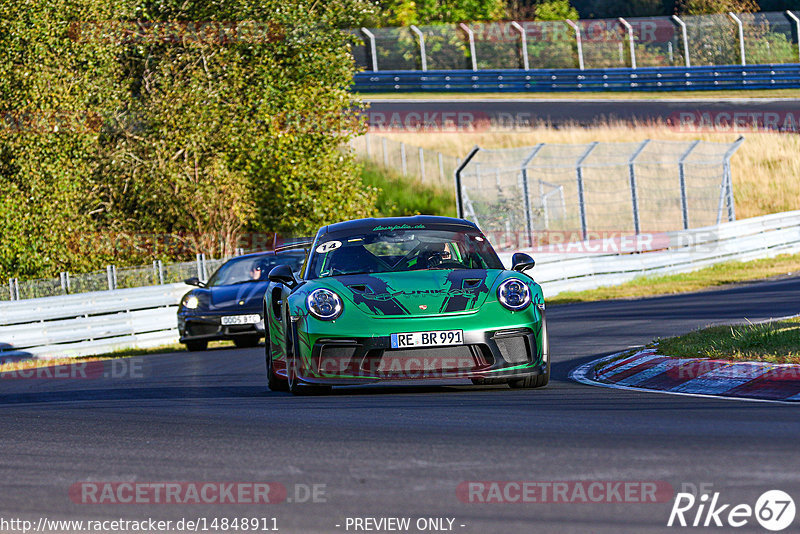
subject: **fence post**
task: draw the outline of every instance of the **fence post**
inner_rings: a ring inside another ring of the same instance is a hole
[[[728,221],[732,221],[736,220],[734,199],[732,188],[732,177],[730,161],[731,157],[738,149],[744,141],[744,136],[740,136],[727,151],[724,157],[724,162],[723,166],[724,172],[724,179],[727,183],[727,197]]]
[[[633,215],[635,234],[640,235],[640,219],[638,199],[635,170],[635,160],[641,153],[649,143],[650,139],[647,139],[638,147],[629,160],[629,170],[631,193]]]
[[[205,253],[201,253],[202,278],[202,281],[205,282],[208,280],[207,266]]]
[[[474,37],[474,33],[467,25],[463,23],[459,23],[459,27],[467,34],[469,43],[470,56],[472,68],[473,72],[478,70],[476,57]]]
[[[200,253],[196,253],[196,267],[197,275],[198,279],[202,281],[203,279],[203,274],[202,257]]]
[[[476,144],[457,168],[454,173],[455,190],[456,194],[457,216],[460,218],[464,218],[464,209],[462,197],[462,179],[461,174],[463,170],[480,150],[480,149]]]
[[[375,38],[374,34],[366,28],[362,27],[361,30],[367,37],[370,43],[370,51],[372,67],[373,72],[377,72],[378,70],[377,56]]]
[[[689,230],[689,225],[688,202],[687,196],[685,174],[685,161],[691,153],[700,142],[700,140],[694,140],[687,151],[682,156],[679,161],[679,172],[681,196],[681,204],[683,224],[684,230]]]
[[[8,281],[10,300],[14,301],[15,300],[19,300],[18,297],[18,292],[15,292],[15,283],[16,279],[14,278],[9,278]]]
[[[401,164],[402,172],[403,176],[407,176],[407,167],[406,150],[405,143],[401,142],[400,144],[401,160]]]
[[[785,13],[795,24],[796,33],[798,37],[798,54],[800,59],[800,19],[791,11],[787,10]]]
[[[422,71],[427,71],[427,62],[425,44],[425,40],[423,32],[415,25],[410,25],[409,27],[417,36],[419,41]]]
[[[369,132],[366,132],[364,136],[365,140],[365,157],[369,159],[371,155],[370,144],[370,136]]]
[[[425,183],[425,172],[424,153],[424,149],[421,147],[419,147],[419,161],[420,169],[421,181]]]
[[[384,166],[385,168],[389,168],[388,156],[387,145],[387,139],[384,137],[381,138],[382,142],[383,160]]]
[[[61,287],[64,294],[68,294],[68,289],[67,284],[66,273],[64,272],[60,272],[59,274]]]
[[[573,21],[569,19],[565,21],[575,32],[576,38],[577,51],[580,70],[584,70],[584,60],[582,46],[582,39],[580,26]]]
[[[619,16],[618,20],[626,29],[628,34],[629,40],[629,47],[631,58],[631,68],[635,70],[637,66],[635,50],[635,42],[633,30],[632,26],[623,18]]]
[[[527,47],[527,40],[524,28],[516,21],[512,21],[510,25],[520,32],[521,40],[521,49],[523,62],[523,66],[524,70],[529,70],[529,61]]]
[[[599,143],[597,142],[592,142],[577,163],[576,173],[577,177],[578,196],[580,215],[582,236],[584,241],[588,238],[588,230],[586,212],[583,174],[582,167],[583,163],[589,156]]]
[[[444,169],[443,156],[441,152],[439,152],[438,155],[438,161],[439,171],[440,181],[442,184],[445,183],[445,174]]]
[[[107,265],[106,269],[107,275],[107,280],[108,290],[115,290],[114,279],[113,269],[112,265]]]
[[[547,205],[547,196],[544,190],[544,183],[541,179],[538,180],[539,190],[539,196],[542,203],[543,214],[545,229],[549,228],[549,209]]]
[[[672,20],[676,22],[680,26],[681,30],[683,44],[684,56],[685,67],[690,69],[691,63],[689,54],[688,35],[686,24],[676,15],[673,15]]]
[[[744,66],[746,65],[746,61],[744,40],[743,25],[741,19],[737,15],[732,12],[727,13],[731,19],[737,24],[739,41],[740,55],[741,65]]]
[[[532,208],[530,200],[529,180],[527,168],[530,163],[535,157],[544,145],[544,143],[541,143],[537,145],[523,162],[521,167],[524,201],[524,206],[526,217],[526,225],[528,241],[531,248],[534,246],[533,235]],[[547,226],[547,222],[545,222],[545,229]]]

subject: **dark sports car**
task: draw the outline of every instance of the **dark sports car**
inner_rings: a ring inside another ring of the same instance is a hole
[[[305,252],[293,251],[281,253],[254,253],[233,258],[220,266],[205,284],[194,278],[186,280],[187,284],[199,286],[182,297],[178,312],[178,325],[181,342],[191,351],[206,350],[209,340],[232,339],[237,347],[255,347],[264,333],[264,322],[261,313],[264,294],[269,284],[267,276],[271,269],[280,264],[291,271],[299,269],[305,257]]]
[[[514,388],[542,387],[548,383],[550,366],[542,289],[525,271],[535,264],[530,256],[518,253],[512,257],[513,270],[506,270],[485,236],[469,221],[443,217],[420,216],[401,218],[355,220],[326,226],[318,230],[302,272],[298,275],[288,267],[278,265],[269,273],[270,285],[265,295],[263,312],[268,333],[265,342],[267,382],[270,390],[289,390],[296,394],[324,391],[335,385],[361,384],[374,381],[437,378],[468,378],[477,384],[507,384]]]

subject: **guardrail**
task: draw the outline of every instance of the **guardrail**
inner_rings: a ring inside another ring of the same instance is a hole
[[[800,87],[800,64],[773,64],[769,65],[742,65],[683,67],[658,67],[587,69],[485,70],[395,71],[361,72],[356,74],[352,88],[356,92],[368,93],[439,92],[545,92],[576,91],[647,91],[771,89]]]
[[[0,360],[16,360],[30,358],[76,357],[110,352],[125,348],[142,348],[174,343],[178,338],[176,312],[180,297],[191,287],[182,284],[165,285],[69,295],[0,303]],[[601,252],[606,247],[636,240],[635,236],[606,240],[550,245],[528,250],[538,262],[531,274],[543,287],[547,298],[566,290],[581,290],[622,283],[639,276],[691,271],[725,261],[755,259],[800,252],[800,210],[738,221],[698,229],[660,234],[657,239],[648,239],[652,246],[637,248],[635,253],[617,253]],[[506,266],[510,263],[511,252],[500,254]],[[571,253],[576,248],[584,252]]]
[[[612,240],[544,246],[537,249],[521,250],[532,255],[537,262],[531,274],[542,285],[546,299],[567,290],[578,291],[624,283],[638,277],[689,272],[727,261],[744,261],[800,252],[800,211],[793,211],[720,224],[691,230],[665,233],[657,236],[649,235],[646,240],[656,244],[652,247],[642,247],[641,252],[611,253],[601,250],[619,245],[623,239],[633,244],[635,236]],[[511,253],[502,253],[501,258],[506,265],[510,264]],[[558,251],[559,249],[578,250],[574,253]],[[599,249],[601,252],[585,252]]]
[[[0,361],[33,358],[74,357],[113,352],[120,349],[153,347],[177,342],[178,338],[176,313],[179,299],[190,287],[182,283],[14,301],[0,304]]]

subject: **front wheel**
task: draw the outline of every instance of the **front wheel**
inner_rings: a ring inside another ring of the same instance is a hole
[[[331,386],[323,386],[304,384],[299,380],[300,358],[296,353],[296,349],[294,341],[295,338],[287,331],[286,348],[286,355],[287,387],[288,391],[294,395],[313,395],[329,393],[331,390]]]
[[[267,379],[267,386],[271,391],[280,392],[284,392],[288,391],[288,386],[287,381],[281,379],[275,374],[273,364],[271,352],[271,345],[268,334],[265,343],[265,363]]]
[[[234,345],[238,348],[249,348],[256,347],[260,340],[260,335],[249,335],[245,336],[237,337],[233,338]]]
[[[204,351],[207,349],[208,344],[208,340],[194,340],[192,341],[186,341],[185,344],[187,351],[193,352]]]
[[[528,376],[520,379],[513,379],[508,381],[508,386],[514,389],[539,388],[546,386],[549,382],[551,366],[551,357],[549,347],[549,338],[547,332],[546,320],[543,317],[542,328],[542,349],[543,356],[547,359],[546,370],[545,374]]]

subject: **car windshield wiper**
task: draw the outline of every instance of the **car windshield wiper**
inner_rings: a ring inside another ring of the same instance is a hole
[[[251,279],[247,280],[242,280],[234,282],[226,285],[236,285],[240,284],[258,282],[262,282],[266,280],[254,279]]]

